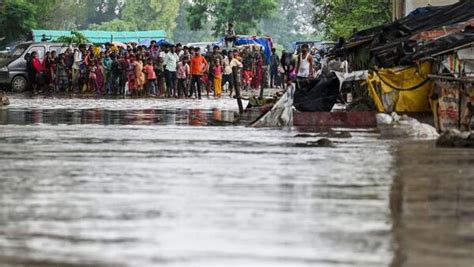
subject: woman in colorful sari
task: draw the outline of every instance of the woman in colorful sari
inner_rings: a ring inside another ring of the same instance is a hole
[[[135,57],[134,55],[130,55],[129,59],[125,58],[125,63],[127,74],[128,88],[129,94],[136,94],[136,80],[135,67],[134,65],[135,61]]]
[[[97,86],[97,90],[99,94],[103,95],[105,91],[105,86],[104,67],[102,62],[103,62],[101,58],[100,58],[95,61],[96,68],[97,81],[96,79]]]
[[[255,56],[253,72],[252,87],[254,89],[259,89],[261,85],[263,77],[263,59],[260,53],[256,53]]]
[[[137,95],[141,95],[143,91],[144,86],[146,81],[144,72],[143,71],[143,63],[141,57],[141,55],[137,55],[137,57],[135,61],[133,63],[135,72],[136,82],[136,93]]]

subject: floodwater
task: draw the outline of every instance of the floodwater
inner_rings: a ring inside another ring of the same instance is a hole
[[[316,140],[321,133],[308,129],[256,129],[245,127],[245,120],[237,120],[235,100],[172,101],[168,100],[116,100],[33,98],[14,96],[10,108],[0,110],[0,266],[292,266],[387,266],[474,266],[474,153],[468,150],[435,150],[432,141],[398,141],[381,139],[373,129],[331,129],[351,132],[352,138],[330,138],[337,143],[335,148],[307,148],[297,145]],[[314,136],[308,138],[296,137],[303,132]]]

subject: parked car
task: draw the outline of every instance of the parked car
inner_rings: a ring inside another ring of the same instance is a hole
[[[57,54],[63,53],[67,49],[68,45],[60,43],[38,42],[25,42],[17,45],[10,51],[0,55],[0,84],[7,84],[11,86],[12,91],[19,92],[25,91],[29,87],[29,83],[26,62],[26,55],[36,51],[40,60],[42,61],[47,51],[48,52],[56,51]]]

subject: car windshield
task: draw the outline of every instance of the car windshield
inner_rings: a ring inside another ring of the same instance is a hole
[[[3,54],[2,57],[13,58],[17,58],[21,56],[28,47],[30,45],[26,44],[19,44],[21,45],[17,45],[13,50],[8,53]]]

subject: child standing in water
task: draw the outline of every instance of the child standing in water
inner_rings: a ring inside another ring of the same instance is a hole
[[[178,82],[177,86],[178,90],[178,98],[183,98],[181,97],[187,98],[188,95],[187,82],[190,70],[189,66],[187,63],[188,59],[186,55],[178,62],[177,67],[177,76]]]
[[[212,72],[213,70],[214,81],[213,79],[214,87],[214,93],[216,98],[220,98],[222,93],[222,67],[220,59],[216,59],[214,66]]]
[[[147,63],[144,68],[144,72],[146,75],[148,87],[148,94],[152,96],[154,96],[157,94],[156,81],[156,75],[153,64],[153,61],[150,57],[147,61]]]

